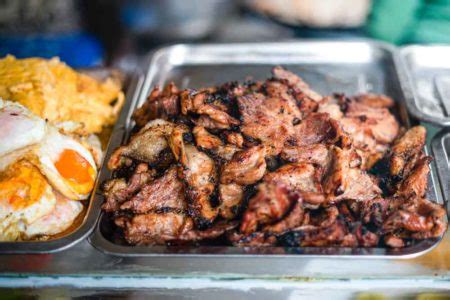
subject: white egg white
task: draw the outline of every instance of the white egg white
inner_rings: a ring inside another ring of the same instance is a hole
[[[46,124],[44,120],[32,114],[28,109],[17,103],[8,101],[4,101],[0,99],[0,157],[17,150],[40,142],[44,138],[46,131]]]
[[[69,149],[75,151],[89,163],[95,172],[94,179],[96,178],[97,171],[95,162],[90,152],[72,137],[63,135],[54,128],[49,127],[46,135],[44,139],[36,148],[35,153],[38,158],[38,166],[41,171],[47,178],[54,188],[66,197],[73,200],[81,200],[85,199],[89,196],[90,192],[83,194],[77,193],[74,189],[61,175],[58,171],[55,165],[64,149]]]
[[[54,235],[60,233],[69,228],[76,218],[83,210],[83,205],[78,201],[69,200],[61,195],[56,194],[57,199],[56,204],[53,210],[49,214],[42,217],[27,226],[25,230],[24,230],[26,238],[29,239],[39,235]]]

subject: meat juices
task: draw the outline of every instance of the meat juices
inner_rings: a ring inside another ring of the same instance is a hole
[[[222,244],[240,246],[273,246],[404,247],[415,240],[440,237],[447,227],[444,208],[426,199],[430,158],[423,153],[426,130],[419,125],[404,132],[392,111],[396,103],[386,95],[366,94],[347,97],[339,93],[324,97],[313,90],[297,75],[280,67],[274,67],[271,78],[261,82],[231,82],[215,87],[180,90],[172,82],[162,90],[156,86],[142,107],[135,111],[136,132],[127,144],[117,148],[107,164],[118,175],[104,185],[105,202],[102,208],[112,217],[129,244],[207,243],[213,239]]]

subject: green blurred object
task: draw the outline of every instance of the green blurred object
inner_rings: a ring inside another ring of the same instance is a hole
[[[450,0],[374,0],[372,6],[372,11],[367,26],[367,32],[372,37],[396,44],[415,43],[450,43]]]

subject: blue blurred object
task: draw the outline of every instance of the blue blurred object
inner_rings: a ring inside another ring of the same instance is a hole
[[[57,56],[69,65],[76,68],[95,66],[102,63],[104,51],[102,46],[98,40],[93,36],[87,33],[81,32],[76,32],[72,33],[55,33],[28,35],[0,35],[0,56],[3,57],[9,53],[19,58],[32,57],[36,56],[40,57],[49,58]]]

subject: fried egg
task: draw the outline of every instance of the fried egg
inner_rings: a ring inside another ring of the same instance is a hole
[[[54,235],[62,232],[71,226],[75,219],[80,214],[83,209],[83,205],[78,201],[70,200],[58,193],[55,193],[56,197],[56,204],[53,210],[49,214],[42,217],[38,219],[26,227],[25,232],[25,236],[29,239],[36,236],[43,235]]]
[[[46,179],[36,167],[23,159],[10,165],[5,171],[0,173],[0,241],[14,241],[20,239],[22,234],[27,226],[53,211],[56,204],[56,198],[51,187],[48,183]]]
[[[91,153],[76,140],[72,137],[61,134],[56,128],[49,127],[43,141],[37,146],[34,152],[37,157],[36,165],[49,181],[54,188],[66,197],[73,200],[82,200],[88,197],[94,186],[95,179],[97,175],[96,165]]]
[[[8,101],[4,101],[0,99],[0,157],[17,150],[42,141],[46,132],[46,124],[44,120],[34,115],[26,108],[19,104]]]

